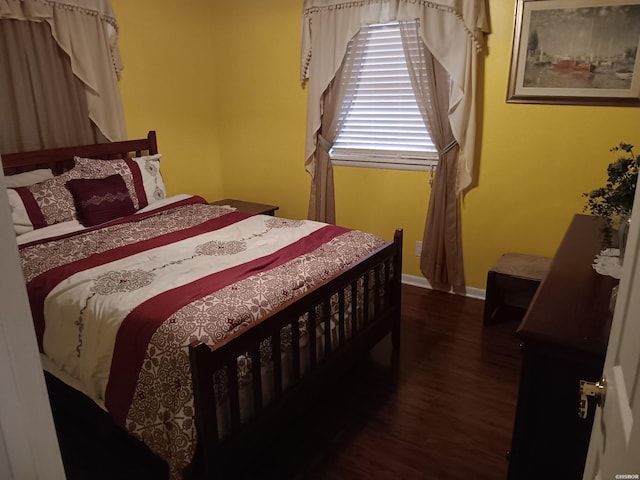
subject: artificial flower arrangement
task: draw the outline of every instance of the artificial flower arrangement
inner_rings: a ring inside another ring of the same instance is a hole
[[[605,242],[610,245],[613,231],[627,226],[630,218],[634,200],[640,162],[640,155],[635,155],[633,151],[633,145],[621,142],[618,146],[611,148],[610,152],[618,152],[620,156],[617,161],[610,163],[607,169],[608,178],[605,186],[583,194],[588,199],[584,209],[593,215],[602,217],[605,222]]]

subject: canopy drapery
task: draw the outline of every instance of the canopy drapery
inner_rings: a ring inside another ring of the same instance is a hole
[[[46,22],[50,25],[52,34],[58,44],[70,58],[72,71],[82,82],[85,88],[89,117],[109,141],[126,140],[126,133],[122,103],[118,85],[122,64],[117,43],[118,27],[109,0],[0,0],[0,19],[9,19],[39,22]]]
[[[53,37],[49,23],[4,19],[0,23],[0,110],[0,152],[7,153],[106,142],[105,137],[89,117],[85,87],[82,81],[74,75],[69,57],[59,46]]]
[[[322,96],[338,70],[344,57],[349,40],[356,34],[362,25],[384,23],[395,20],[419,20],[421,38],[438,62],[444,67],[451,79],[451,88],[448,114],[454,136],[459,145],[456,179],[456,193],[460,193],[471,184],[475,149],[476,120],[475,101],[477,86],[478,55],[484,47],[483,33],[488,31],[484,0],[358,0],[354,1],[336,0],[305,0],[302,24],[301,81],[308,84],[307,125],[305,152],[305,168],[313,177],[315,173],[316,152],[322,117]]]

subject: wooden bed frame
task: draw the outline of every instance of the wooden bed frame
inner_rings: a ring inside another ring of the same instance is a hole
[[[198,437],[198,449],[192,471],[188,474],[193,478],[220,478],[232,472],[231,459],[238,448],[257,447],[269,437],[267,432],[277,430],[278,423],[304,410],[308,400],[314,398],[338,375],[342,374],[355,361],[363,356],[385,336],[391,334],[394,355],[398,352],[400,337],[402,243],[402,229],[397,229],[393,240],[361,260],[351,268],[298,297],[242,331],[229,337],[212,348],[205,345],[193,346],[190,352]],[[155,131],[150,131],[146,139],[2,155],[3,170],[7,175],[40,168],[52,168],[56,174],[73,167],[73,156],[108,159],[126,158],[158,153]],[[255,359],[260,359],[260,344],[269,338],[272,346],[273,389],[275,399],[263,406],[263,383],[260,361],[252,361],[253,417],[245,422],[241,421],[237,365],[237,357],[248,353]],[[226,368],[231,423],[220,440],[216,416],[216,403],[214,395],[214,372]],[[299,342],[300,334],[298,318],[308,314],[308,332],[315,332],[317,324],[325,327],[325,354],[316,362],[316,342],[308,342],[308,364],[303,374]],[[291,328],[291,363],[284,369],[281,360],[281,329]],[[347,334],[348,311],[357,309],[363,314],[363,323],[352,322],[351,335]],[[329,302],[338,304],[338,319],[332,336]],[[284,370],[291,370],[293,385],[285,389]],[[355,305],[359,281],[360,289],[361,307]]]

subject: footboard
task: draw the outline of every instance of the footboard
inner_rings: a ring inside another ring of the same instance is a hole
[[[391,333],[394,352],[399,348],[400,330],[402,244],[402,230],[397,229],[392,241],[364,258],[348,270],[313,289],[258,321],[247,330],[231,336],[212,348],[203,344],[192,347],[190,351],[198,438],[197,470],[198,478],[216,478],[234,446],[242,444],[243,448],[260,440],[257,433],[273,426],[286,415],[302,410],[305,400],[321,390],[335,374],[346,369],[348,365],[370,349],[387,334]]]

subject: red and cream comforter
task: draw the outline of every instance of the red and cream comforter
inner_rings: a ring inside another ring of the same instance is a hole
[[[194,456],[196,438],[188,346],[196,341],[213,344],[251,323],[379,247],[384,241],[373,235],[316,222],[246,214],[207,204],[199,197],[188,198],[100,226],[20,244],[20,252],[40,349],[53,369],[74,380],[84,392],[108,410],[116,422],[137,437],[168,462],[172,478],[177,478]]]

